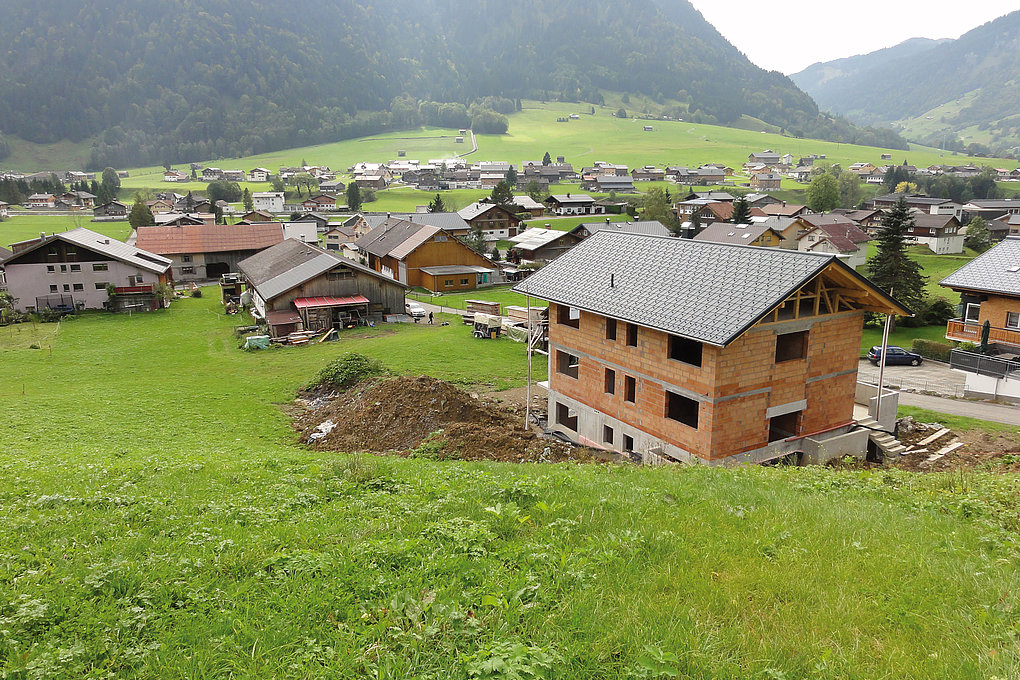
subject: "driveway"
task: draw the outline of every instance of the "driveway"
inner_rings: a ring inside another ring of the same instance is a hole
[[[895,388],[935,393],[943,396],[963,397],[965,388],[965,377],[962,373],[951,370],[948,364],[926,359],[920,366],[899,365],[885,366],[884,385]],[[877,384],[879,369],[866,360],[861,360],[858,370],[859,379]]]

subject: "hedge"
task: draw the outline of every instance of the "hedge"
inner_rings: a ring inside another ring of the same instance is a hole
[[[954,347],[948,343],[917,338],[912,341],[912,350],[923,357],[949,363],[951,352]]]

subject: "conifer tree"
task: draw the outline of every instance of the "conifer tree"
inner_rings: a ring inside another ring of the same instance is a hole
[[[885,292],[892,291],[893,295],[909,307],[919,308],[924,298],[925,277],[919,264],[908,256],[906,240],[908,232],[914,227],[914,218],[905,200],[902,196],[883,218],[877,239],[877,253],[867,261],[868,276],[876,286]]]
[[[750,224],[750,206],[744,197],[738,197],[733,203],[733,210],[730,221],[735,224]]]

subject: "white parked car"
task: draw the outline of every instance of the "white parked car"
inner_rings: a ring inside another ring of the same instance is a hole
[[[415,318],[424,318],[427,314],[424,308],[419,304],[415,302],[407,302],[405,305],[405,312],[409,315]]]

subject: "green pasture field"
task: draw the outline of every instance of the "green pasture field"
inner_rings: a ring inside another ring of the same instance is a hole
[[[344,335],[338,343],[243,353],[211,288],[205,298],[178,300],[168,311],[127,317],[93,313],[63,323],[39,351],[0,338],[0,510],[0,667],[9,678],[310,678],[314,677],[461,678],[1011,678],[1020,672],[1015,613],[1020,589],[1016,477],[981,472],[923,475],[887,470],[849,472],[822,468],[643,468],[627,465],[522,465],[322,453],[301,447],[284,408],[326,362],[347,350],[376,356],[395,371],[507,387],[523,384],[523,346],[506,340],[473,340],[464,326],[385,326]]]
[[[90,210],[79,214],[69,215],[16,215],[0,223],[0,246],[6,246],[21,241],[38,237],[43,232],[51,234],[81,227],[89,229],[118,240],[124,240],[130,235],[131,229],[127,221],[113,222],[92,222]]]
[[[511,291],[512,286],[517,284],[510,284],[490,287],[462,293],[452,293],[435,296],[426,291],[416,290],[409,292],[408,297],[420,301],[455,309],[466,309],[466,300],[480,300],[499,303],[501,307],[501,313],[505,313],[505,305],[527,306],[527,296]],[[531,307],[546,307],[547,303],[536,298],[531,298]]]

